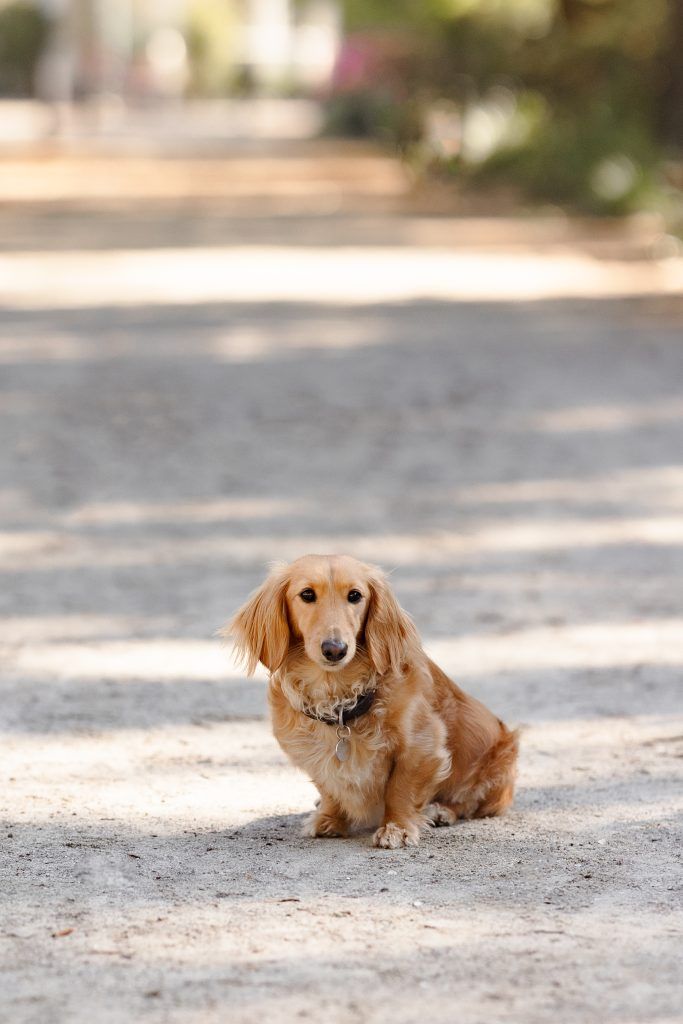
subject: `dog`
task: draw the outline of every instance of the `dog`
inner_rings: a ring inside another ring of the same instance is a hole
[[[353,826],[375,826],[373,845],[386,849],[417,845],[423,827],[453,824],[457,819],[500,815],[513,802],[518,736],[481,703],[461,690],[425,653],[412,620],[399,605],[381,569],[342,555],[307,555],[288,565],[277,565],[260,588],[254,592],[225,629],[250,675],[260,661],[270,673],[268,693],[274,734],[286,755],[312,779],[321,797],[305,828],[312,837],[345,837]]]

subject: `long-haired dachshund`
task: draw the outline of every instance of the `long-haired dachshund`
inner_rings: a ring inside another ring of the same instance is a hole
[[[400,606],[381,571],[347,556],[309,555],[275,569],[225,629],[251,674],[259,661],[270,671],[269,699],[275,736],[289,758],[309,775],[320,793],[320,801],[306,828],[311,836],[345,836],[352,825],[378,825],[373,845],[390,849],[417,844],[422,825],[451,825],[456,819],[500,815],[512,802],[518,745],[517,736],[477,700],[464,693],[424,653],[414,624]]]

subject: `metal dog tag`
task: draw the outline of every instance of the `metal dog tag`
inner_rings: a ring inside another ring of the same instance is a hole
[[[343,737],[338,740],[335,749],[335,755],[340,762],[344,762],[349,759],[351,746],[347,737]]]
[[[337,742],[335,749],[335,754],[339,762],[343,762],[347,761],[350,755],[351,747],[350,742],[351,730],[349,726],[344,724],[343,717],[343,705],[340,704],[338,725],[336,730]]]

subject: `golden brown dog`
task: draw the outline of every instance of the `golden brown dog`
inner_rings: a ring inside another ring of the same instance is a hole
[[[311,836],[345,836],[352,825],[380,824],[374,835],[374,845],[388,849],[417,844],[423,824],[450,825],[457,819],[501,814],[512,802],[518,737],[477,700],[464,693],[425,655],[413,622],[399,605],[380,570],[345,556],[306,556],[276,569],[243,606],[226,629],[251,674],[259,661],[270,671],[269,699],[275,736],[290,759],[310,776],[322,797],[306,829]]]

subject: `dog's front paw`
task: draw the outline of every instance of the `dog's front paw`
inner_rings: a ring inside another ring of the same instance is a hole
[[[316,812],[311,813],[303,828],[303,835],[310,837],[325,837],[329,838],[338,837],[345,837],[347,833],[346,824],[337,817],[327,814]]]
[[[400,825],[394,822],[389,822],[376,830],[373,839],[373,846],[385,849],[394,849],[418,845],[420,832],[418,826],[412,823],[405,825]]]

